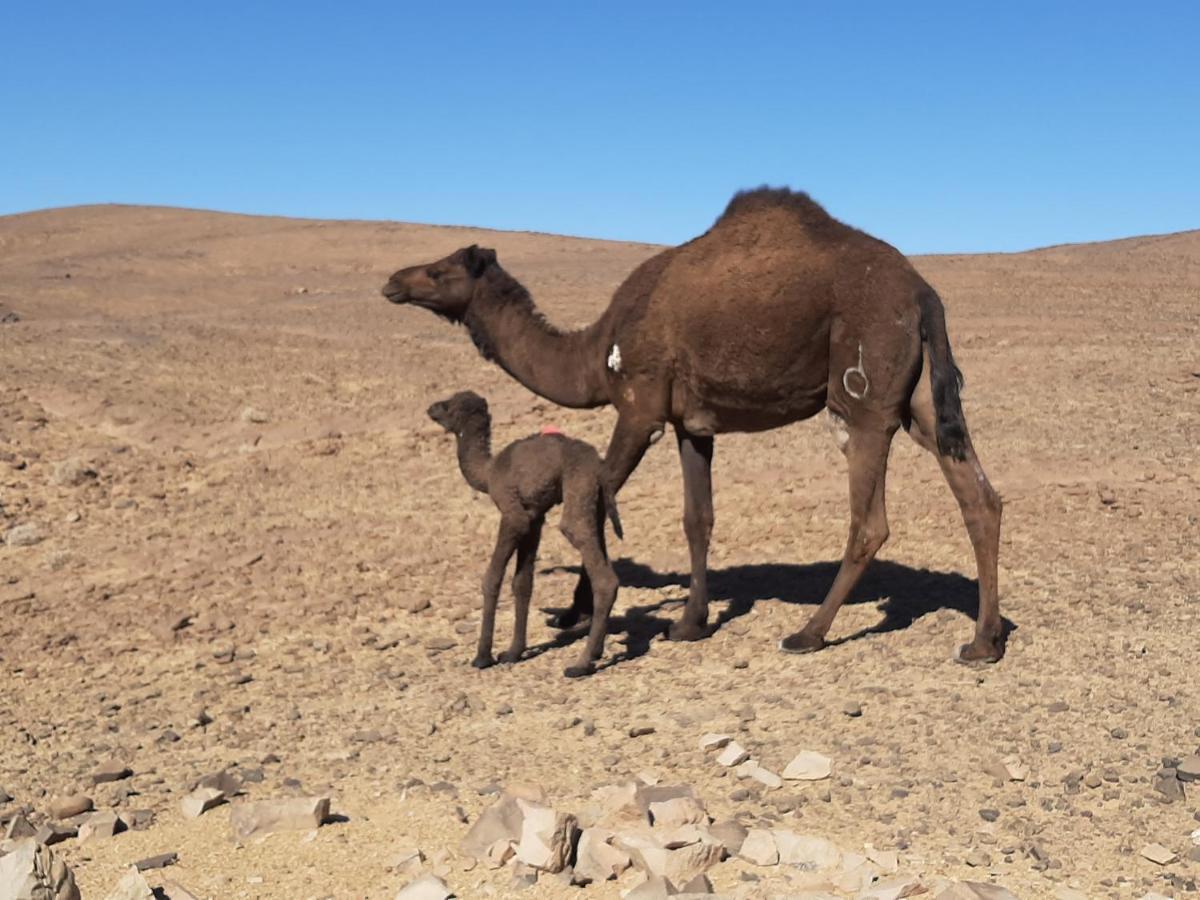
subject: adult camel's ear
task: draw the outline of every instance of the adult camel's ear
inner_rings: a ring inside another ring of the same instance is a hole
[[[497,263],[496,251],[489,249],[481,248],[476,245],[472,245],[465,250],[464,261],[468,273],[473,279],[481,276],[488,266]]]

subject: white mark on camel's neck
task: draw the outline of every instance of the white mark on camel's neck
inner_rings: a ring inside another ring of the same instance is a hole
[[[621,372],[621,354],[619,346],[614,343],[607,358],[607,367],[615,373]]]
[[[866,397],[869,391],[869,381],[863,367],[863,352],[862,343],[858,344],[858,361],[857,366],[849,368],[844,372],[842,381],[845,391],[854,399],[861,400]],[[851,387],[851,376],[856,376],[856,381],[861,379],[861,388]]]

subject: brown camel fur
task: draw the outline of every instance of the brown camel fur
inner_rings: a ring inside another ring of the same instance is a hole
[[[595,324],[566,334],[544,321],[527,291],[498,264],[495,252],[471,246],[438,261],[399,270],[382,289],[389,301],[420,306],[466,326],[479,351],[537,394],[569,408],[615,404],[619,416],[605,459],[606,482],[618,491],[668,422],[676,431],[684,478],[684,527],[691,553],[691,588],[683,617],[670,628],[671,638],[691,640],[706,634],[708,596],[705,565],[713,518],[710,472],[714,434],[776,428],[829,410],[849,465],[850,532],[841,567],[825,599],[803,629],[780,642],[785,651],[804,652],[820,649],[838,610],[888,535],[884,484],[891,439],[901,425],[936,457],[962,510],[978,568],[979,608],[974,639],[958,651],[962,661],[996,661],[1004,651],[996,578],[1002,502],[989,483],[972,447],[959,396],[961,376],[952,357],[940,298],[895,248],[836,220],[806,194],[766,188],[737,194],[709,231],[684,245],[664,250],[634,269]],[[586,614],[591,595],[582,579],[564,626]]]
[[[557,433],[536,435],[513,442],[493,458],[490,451],[491,421],[486,400],[473,392],[462,392],[428,407],[428,416],[456,437],[460,470],[470,486],[489,495],[502,515],[497,542],[483,580],[483,615],[477,654],[472,664],[479,669],[493,665],[492,645],[498,596],[508,562],[515,551],[518,559],[512,582],[515,608],[515,624],[512,642],[500,661],[510,663],[518,661],[525,650],[527,626],[536,557],[546,513],[561,502],[564,507],[559,529],[579,552],[592,589],[594,610],[588,638],[578,662],[564,671],[569,678],[594,672],[594,663],[602,654],[609,616],[617,594],[618,581],[605,549],[604,520],[606,512],[618,537],[623,536],[613,492],[602,487],[602,461],[593,446]]]

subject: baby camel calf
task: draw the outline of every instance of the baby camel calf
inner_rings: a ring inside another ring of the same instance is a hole
[[[593,589],[594,609],[587,642],[577,663],[565,669],[567,678],[590,674],[602,652],[609,615],[616,598],[618,581],[605,550],[604,516],[606,512],[618,537],[623,536],[614,496],[602,485],[600,456],[591,445],[553,432],[519,439],[493,457],[490,450],[491,419],[485,399],[468,390],[429,406],[428,416],[456,437],[460,470],[470,486],[489,495],[502,514],[497,544],[483,579],[483,615],[475,667],[482,668],[493,665],[492,644],[498,598],[508,561],[516,551],[517,563],[512,582],[515,608],[515,626],[511,646],[500,658],[502,662],[516,662],[524,652],[535,561],[546,513],[556,504],[564,504],[559,528],[579,553]]]

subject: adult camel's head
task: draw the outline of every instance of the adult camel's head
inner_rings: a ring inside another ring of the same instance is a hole
[[[465,316],[472,299],[477,282],[491,266],[497,265],[496,251],[471,245],[435,262],[408,267],[393,274],[382,290],[384,297],[393,303],[417,305],[453,322],[461,322]]]

